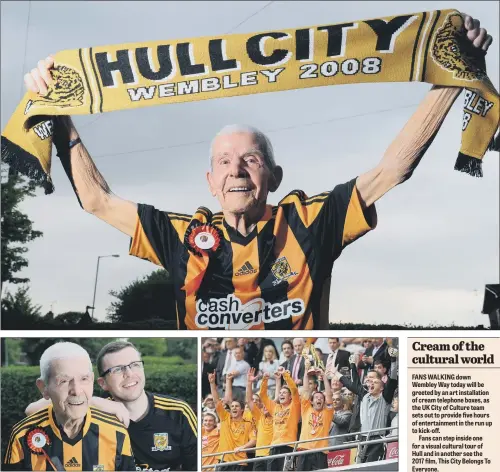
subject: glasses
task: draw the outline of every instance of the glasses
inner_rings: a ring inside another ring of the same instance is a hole
[[[134,361],[127,365],[121,365],[112,367],[105,371],[104,373],[100,374],[102,378],[108,374],[115,375],[125,373],[127,368],[128,368],[132,371],[142,371],[144,366],[144,361],[140,360],[142,361]]]

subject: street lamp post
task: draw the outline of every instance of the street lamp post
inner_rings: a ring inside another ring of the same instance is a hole
[[[92,320],[94,320],[95,302],[96,297],[96,293],[98,277],[99,267],[99,263],[101,258],[112,257],[116,257],[114,258],[121,257],[117,254],[112,254],[114,255],[110,255],[98,256],[97,266],[95,280],[94,292],[93,296],[92,309]]]

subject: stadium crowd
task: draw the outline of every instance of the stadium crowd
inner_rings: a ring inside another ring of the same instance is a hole
[[[208,470],[264,470],[273,471],[292,470],[303,471],[327,469],[328,447],[345,445],[345,449],[355,447],[359,441],[370,441],[393,436],[397,442],[398,406],[398,364],[397,338],[293,338],[203,338],[202,343],[203,369],[202,379],[203,411],[202,440],[202,466],[212,466]],[[369,462],[385,459],[386,442],[377,442],[358,448],[356,462]],[[311,451],[294,457],[285,455],[295,451]],[[255,457],[263,460],[246,462]],[[239,464],[225,465],[239,460]]]

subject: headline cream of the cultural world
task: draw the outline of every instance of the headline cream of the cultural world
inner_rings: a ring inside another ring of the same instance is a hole
[[[453,343],[434,343],[430,344],[414,341],[412,345],[413,350],[423,354],[414,356],[411,360],[414,365],[430,365],[434,364],[445,365],[490,365],[494,364],[494,354],[488,354],[484,352],[486,345],[472,341],[462,341]],[[436,352],[440,354],[433,354]]]

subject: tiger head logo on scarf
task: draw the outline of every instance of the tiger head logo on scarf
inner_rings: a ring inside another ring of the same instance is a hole
[[[57,65],[52,71],[53,84],[49,86],[47,95],[43,96],[39,96],[36,100],[30,100],[27,105],[24,113],[27,114],[30,108],[35,105],[50,105],[64,107],[71,107],[83,105],[84,87],[83,81],[80,75],[75,69],[62,65]]]
[[[463,27],[463,19],[461,15],[455,13],[448,15],[443,26],[437,31],[432,47],[432,59],[444,69],[452,72],[455,78],[469,81],[478,80],[482,80],[486,75],[485,68],[478,63],[477,53],[472,56],[470,45],[465,41],[466,31]]]

